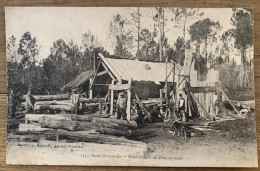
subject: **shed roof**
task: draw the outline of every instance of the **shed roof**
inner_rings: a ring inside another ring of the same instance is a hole
[[[153,81],[158,84],[161,82],[165,82],[166,76],[166,63],[164,62],[151,62],[135,60],[123,59],[106,58],[102,54],[98,54],[113,74],[117,77],[121,76],[123,80],[127,80],[131,79],[137,81]],[[167,62],[167,75],[169,75],[168,79],[168,81],[172,82],[173,80],[173,71],[172,73],[171,71],[175,65],[171,62]],[[176,73],[180,74],[182,70],[182,66],[176,63],[175,72]],[[177,81],[177,77],[175,77],[175,81]],[[171,74],[169,76],[170,71]]]
[[[93,76],[94,76],[95,72],[96,71],[90,70],[89,71],[83,72],[74,79],[65,85],[61,88],[61,91],[63,91],[67,89],[79,87],[80,86]]]

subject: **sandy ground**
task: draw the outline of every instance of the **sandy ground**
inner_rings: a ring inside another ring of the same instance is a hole
[[[253,120],[241,119],[214,122],[214,127],[209,127],[211,122],[201,119],[185,123],[187,126],[187,132],[192,134],[190,138],[184,139],[180,136],[172,135],[171,126],[172,123],[160,123],[146,124],[139,128],[133,131],[134,136],[128,138],[134,140],[143,142],[147,144],[147,148],[140,148],[81,142],[68,142],[62,139],[57,144],[55,141],[41,140],[38,142],[22,142],[16,139],[8,142],[7,149],[7,162],[11,164],[31,164],[36,165],[40,164],[57,165],[89,165],[134,166],[186,166],[234,167],[257,167],[257,154],[255,136],[255,126]],[[9,133],[8,136],[10,138],[14,137],[14,133]]]

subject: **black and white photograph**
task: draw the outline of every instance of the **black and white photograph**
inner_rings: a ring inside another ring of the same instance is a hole
[[[199,8],[141,7],[5,7],[7,90],[7,130],[6,163],[13,165],[68,165],[91,166],[137,166],[160,167],[258,167],[255,114],[254,59],[254,17],[252,8]]]

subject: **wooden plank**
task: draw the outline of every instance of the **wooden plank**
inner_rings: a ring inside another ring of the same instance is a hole
[[[204,87],[191,87],[190,90],[192,92],[215,92],[216,91],[216,87],[214,86],[208,86]]]
[[[34,97],[36,101],[47,101],[62,100],[66,100],[70,99],[69,95],[67,94],[59,94],[57,95],[33,95],[33,97]],[[25,99],[25,95],[24,94],[23,99]]]
[[[114,85],[110,84],[109,87],[110,90],[127,90],[131,88],[131,85],[129,84],[122,84]]]
[[[211,116],[210,116],[202,105],[191,91],[190,94],[195,101],[197,105],[199,105],[207,118],[210,120],[212,120]]]
[[[127,112],[126,110],[127,116],[127,120],[130,121],[131,117],[130,119],[131,113],[131,90],[130,87],[127,91]],[[133,81],[129,80],[128,83],[130,86],[131,88],[131,82]]]
[[[101,65],[105,68],[106,71],[108,71],[108,73],[113,80],[116,80],[115,76],[112,74],[108,68],[104,63],[104,62],[101,61]]]
[[[108,73],[108,71],[107,70],[97,73],[97,76],[101,76]],[[94,85],[95,85],[95,84],[94,83]]]
[[[110,65],[109,63],[103,55],[102,53],[98,53],[98,54],[101,58],[102,60],[113,74],[114,74],[117,79],[119,79],[120,76],[115,69],[111,66]]]
[[[114,90],[111,90],[111,96],[110,109],[110,115],[113,116],[113,112],[114,102]],[[112,80],[111,85],[114,85],[114,80]]]

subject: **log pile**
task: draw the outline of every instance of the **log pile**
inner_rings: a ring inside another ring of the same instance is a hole
[[[61,138],[69,139],[77,141],[78,140],[89,142],[93,142],[97,143],[118,145],[135,146],[145,146],[145,144],[140,142],[129,140],[125,138],[132,136],[133,129],[137,128],[137,124],[131,121],[121,120],[109,118],[102,118],[100,113],[96,111],[105,103],[105,99],[92,99],[80,98],[80,108],[83,109],[90,108],[96,110],[89,112],[93,114],[76,115],[69,112],[72,106],[69,99],[68,95],[43,95],[41,96],[34,96],[36,102],[34,108],[34,114],[25,114],[24,118],[25,122],[20,124],[17,130],[20,135],[26,136],[26,135],[34,137],[31,141],[37,141],[37,137],[38,135],[38,140],[43,139],[55,140],[57,141]],[[59,114],[49,114],[51,113],[61,113]],[[47,113],[45,112],[50,111]]]
[[[34,113],[58,113],[62,112],[65,113],[69,113],[71,110],[72,105],[70,100],[70,96],[67,94],[61,94],[59,95],[33,95],[33,96],[35,99],[34,109]],[[80,98],[79,100],[81,104],[80,106],[80,110],[86,113],[93,113],[97,111],[99,107],[100,103],[105,103],[105,99],[103,98],[97,99],[99,98],[90,99],[84,98]],[[23,101],[22,106],[25,106],[25,102],[24,103]],[[26,100],[24,96],[22,100]]]
[[[47,139],[52,140],[61,138],[70,139],[77,141],[79,140],[82,141],[100,143],[117,145],[138,146],[140,145],[144,147],[144,143],[132,141],[125,138],[132,136],[132,130],[137,128],[137,124],[132,121],[121,120],[109,118],[100,118],[100,115],[96,114],[91,115],[59,114],[49,115],[51,114],[25,114],[25,124],[20,124],[18,130],[18,134],[23,135],[33,135],[35,140],[35,135],[39,135],[39,139]]]

